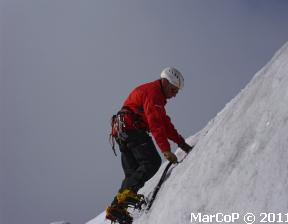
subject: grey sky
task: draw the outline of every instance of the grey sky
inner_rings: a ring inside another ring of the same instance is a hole
[[[170,65],[176,66],[183,73],[185,80],[185,90],[167,104],[167,111],[176,127],[183,136],[188,137],[204,127],[208,121],[216,115],[249,81],[252,77],[288,39],[288,0],[264,0],[170,1],[166,0],[150,1],[125,1],[27,0],[2,0],[1,28],[1,111],[1,180],[0,185],[4,217],[3,224],[27,223],[32,224],[46,223],[57,220],[69,220],[74,224],[83,223],[103,211],[118,189],[123,175],[119,158],[114,157],[108,142],[110,116],[119,109],[130,90],[138,84],[158,79],[162,69]]]

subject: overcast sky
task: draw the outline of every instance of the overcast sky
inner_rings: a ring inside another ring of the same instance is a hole
[[[203,128],[250,80],[256,72],[268,62],[273,55],[288,39],[288,1],[284,0],[209,0],[172,1],[168,0],[138,1],[121,1],[31,0],[2,0],[0,17],[1,33],[0,39],[1,93],[1,149],[0,153],[1,163],[0,171],[1,207],[0,215],[4,213],[3,224],[27,223],[32,224],[47,223],[58,220],[69,220],[73,224],[84,223],[98,214],[109,204],[120,186],[123,175],[119,157],[114,156],[108,141],[110,118],[121,106],[128,93],[139,84],[158,79],[162,69],[168,66],[175,66],[183,73],[185,80],[184,90],[179,93],[177,97],[168,102],[167,111],[177,129],[183,136],[188,137]]]

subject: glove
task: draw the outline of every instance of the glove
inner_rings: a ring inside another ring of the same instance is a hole
[[[184,140],[184,144],[183,142],[182,144],[178,145],[181,149],[187,153],[188,153],[195,147],[193,146],[188,145]]]
[[[165,154],[164,155],[167,160],[174,164],[178,162],[176,155],[172,152],[171,151],[167,151],[163,153]]]

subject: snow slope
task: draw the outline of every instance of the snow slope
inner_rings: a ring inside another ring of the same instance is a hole
[[[163,185],[150,211],[142,214],[132,214],[137,217],[133,223],[138,224],[173,224],[198,223],[191,219],[191,213],[200,213],[204,215],[239,213],[240,217],[235,223],[244,223],[242,218],[248,212],[254,212],[257,224],[264,215],[260,213],[276,212],[286,214],[288,210],[288,165],[287,160],[288,154],[288,44],[287,42],[275,55],[269,63],[259,71],[245,88],[212,120],[208,124],[205,128],[196,135],[186,139],[189,144],[197,143],[193,151],[188,155],[184,161],[172,169],[168,178]],[[166,164],[165,162],[156,175],[141,189],[142,193],[148,195],[156,184]],[[105,220],[105,214],[103,213],[86,224],[98,224],[111,223]],[[185,155],[178,149],[177,154],[180,159]],[[282,216],[284,222],[288,216]],[[217,223],[214,219],[213,223]]]

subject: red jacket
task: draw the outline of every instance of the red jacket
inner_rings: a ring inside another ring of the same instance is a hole
[[[181,135],[179,135],[177,131],[174,127],[169,116],[167,115],[165,110],[165,106],[167,102],[162,89],[161,80],[157,80],[152,82],[141,85],[137,87],[130,93],[128,97],[125,101],[123,106],[128,107],[135,113],[140,116],[146,129],[150,130],[162,152],[170,150],[170,145],[168,139],[172,140],[179,145],[185,141]]]

